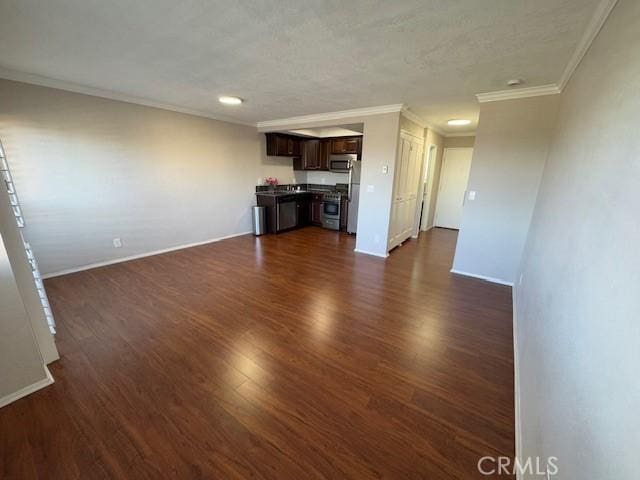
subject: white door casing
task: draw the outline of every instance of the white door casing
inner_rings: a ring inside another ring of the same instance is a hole
[[[420,194],[422,203],[418,207],[416,214],[416,236],[419,232],[419,230],[426,231],[433,225],[428,225],[429,210],[434,193],[433,191],[435,163],[438,146],[431,144],[426,146],[424,154],[425,158],[423,168],[423,183],[419,193],[419,205],[420,203]]]
[[[459,229],[462,215],[462,210],[468,182],[472,158],[473,148],[445,148],[443,156],[435,218],[434,222],[435,226],[454,229]]]

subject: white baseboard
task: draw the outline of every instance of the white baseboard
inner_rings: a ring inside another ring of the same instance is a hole
[[[17,400],[43,388],[54,383],[54,380],[49,370],[46,365],[43,365],[44,370],[47,377],[19,390],[0,399],[0,408],[1,408]]]
[[[512,293],[513,325],[513,337],[514,359],[514,383],[515,431],[515,455],[517,460],[521,462],[523,460],[522,455],[522,436],[521,421],[520,398],[519,366],[518,359],[518,347],[517,324],[517,296],[516,294],[517,288],[513,288]],[[519,480],[522,478],[522,474],[518,471],[516,473],[516,479]],[[518,464],[523,465],[523,463]]]
[[[388,253],[384,254],[381,254],[368,251],[359,249],[354,249],[354,252],[360,253],[364,254],[378,257],[382,258],[386,258],[390,255]]]
[[[45,279],[78,272],[128,261],[156,255],[193,247],[207,244],[253,233],[252,231],[248,231],[222,237],[186,244],[176,246],[144,253],[115,259],[111,260],[84,265],[51,273],[43,274],[41,278]]]
[[[471,273],[458,270],[452,268],[449,272],[456,274],[470,277],[480,279],[494,283],[513,287],[514,283],[501,279]]]

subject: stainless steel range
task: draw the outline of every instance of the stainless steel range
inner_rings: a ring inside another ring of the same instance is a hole
[[[328,192],[323,194],[322,211],[322,223],[324,228],[336,230],[340,230],[341,197],[341,193],[330,193]]]

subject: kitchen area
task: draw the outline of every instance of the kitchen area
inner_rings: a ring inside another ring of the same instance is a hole
[[[280,184],[276,178],[266,178],[264,184],[256,186],[256,203],[259,208],[255,210],[262,218],[263,228],[255,233],[279,233],[311,225],[356,235],[357,224],[362,154],[362,128],[356,124],[344,127],[330,127],[265,133],[266,139],[266,156],[271,157],[287,157],[291,159],[295,176],[295,183]]]

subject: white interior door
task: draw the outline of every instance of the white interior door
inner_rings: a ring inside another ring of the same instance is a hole
[[[444,150],[435,218],[435,226],[454,229],[459,229],[460,225],[465,194],[468,182],[472,158],[473,148],[447,148]]]
[[[422,168],[422,140],[403,132],[400,137],[395,169],[393,198],[391,214],[391,220],[389,236],[389,249],[394,248],[412,235],[414,227],[421,168]]]
[[[399,244],[402,231],[402,218],[404,186],[408,167],[408,163],[410,142],[401,135],[399,142],[394,175],[394,183],[391,216],[389,239],[389,248],[393,248]]]

